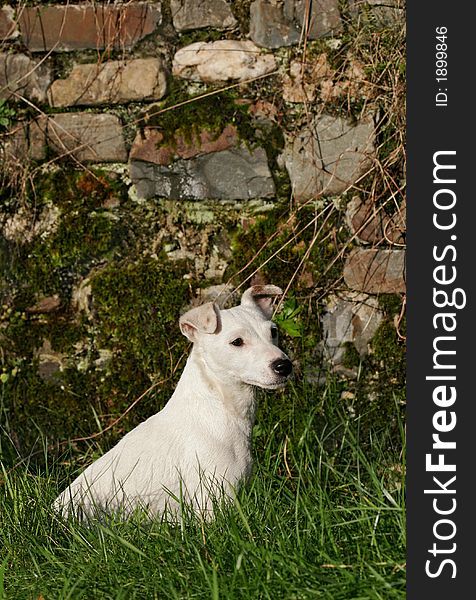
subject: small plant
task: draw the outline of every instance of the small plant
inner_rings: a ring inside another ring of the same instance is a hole
[[[292,337],[301,337],[303,333],[303,325],[299,318],[302,308],[297,302],[296,298],[290,298],[285,301],[281,310],[276,316],[275,319],[276,323],[282,328],[285,333]]]
[[[10,106],[5,99],[0,99],[0,131],[8,128],[10,125],[16,114],[15,109]]]

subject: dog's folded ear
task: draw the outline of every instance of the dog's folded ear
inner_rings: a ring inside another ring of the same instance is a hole
[[[256,285],[251,287],[243,293],[241,300],[241,305],[260,310],[267,319],[271,318],[273,311],[272,303],[274,297],[282,295],[282,289],[274,285]]]
[[[193,342],[197,339],[197,334],[202,333],[211,334],[218,333],[221,326],[220,314],[218,306],[212,302],[208,302],[190,310],[180,317],[179,323],[182,334]]]

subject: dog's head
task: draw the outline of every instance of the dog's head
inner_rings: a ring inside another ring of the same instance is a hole
[[[222,381],[230,380],[268,389],[273,389],[283,386],[292,374],[292,364],[288,357],[277,347],[278,329],[271,319],[273,311],[272,302],[274,297],[282,294],[282,289],[273,285],[253,286],[244,292],[239,306],[224,310],[220,310],[215,303],[209,302],[187,312],[180,319],[180,327],[183,334],[195,344],[208,368]]]

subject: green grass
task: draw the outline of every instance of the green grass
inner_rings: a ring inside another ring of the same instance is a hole
[[[8,472],[7,464],[0,479],[0,599],[146,599],[150,598],[269,599],[387,600],[405,597],[404,457],[403,428],[395,405],[395,422],[388,427],[401,433],[400,441],[390,436],[385,428],[371,430],[365,439],[361,439],[360,416],[345,415],[338,385],[330,384],[322,391],[298,383],[274,394],[262,394],[255,435],[255,470],[250,484],[240,491],[237,502],[220,510],[214,522],[202,523],[187,515],[179,525],[155,522],[149,525],[137,517],[126,523],[84,524],[60,521],[51,511],[50,504],[80,459],[71,455],[37,468],[23,465]]]

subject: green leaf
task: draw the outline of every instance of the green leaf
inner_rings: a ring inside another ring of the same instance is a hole
[[[298,305],[296,298],[289,298],[284,303],[281,311],[276,317],[276,322],[286,333],[292,337],[301,337],[302,335],[303,326],[298,317],[302,310],[302,307]]]

